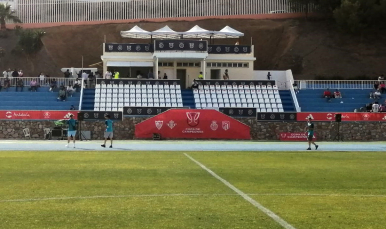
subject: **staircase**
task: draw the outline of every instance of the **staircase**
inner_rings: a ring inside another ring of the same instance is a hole
[[[70,110],[71,104],[77,109],[79,105],[80,96],[80,92],[75,92],[72,97],[67,97],[66,101],[57,101],[58,93],[57,91],[53,92],[50,92],[48,87],[42,87],[38,89],[38,92],[32,92],[28,91],[28,87],[24,87],[24,92],[15,92],[15,88],[11,87],[8,91],[1,91],[0,94],[1,101],[0,104],[0,110]]]
[[[83,93],[82,110],[94,110],[95,93],[95,89],[84,89]]]
[[[185,89],[181,90],[181,91],[183,103],[183,106],[187,108],[188,107],[192,108],[190,109],[194,109],[196,108],[195,106],[194,95],[192,90],[190,89]]]
[[[281,100],[282,100],[282,104],[283,106],[284,112],[296,112],[296,110],[292,96],[291,91],[287,90],[280,90],[279,92]]]

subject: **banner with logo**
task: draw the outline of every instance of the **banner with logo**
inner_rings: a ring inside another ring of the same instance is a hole
[[[172,108],[160,107],[124,107],[123,110],[123,115],[143,116],[151,116],[159,114],[168,110]]]
[[[202,110],[180,109],[171,109],[165,112],[144,121],[135,126],[135,136],[139,139],[150,139],[156,133],[161,135],[161,138],[168,139],[243,139],[247,140],[251,139],[250,132],[250,127],[218,111],[212,110]]]
[[[335,114],[341,114],[342,116],[342,122],[347,121],[377,121],[381,122],[386,121],[386,113],[344,113],[346,112],[341,113],[337,112],[335,113],[329,112],[331,113],[325,112],[318,113],[316,112],[303,112],[297,114],[297,121],[307,121],[309,117],[315,121],[335,121]]]
[[[280,140],[283,141],[307,141],[307,134],[304,132],[300,132],[292,133],[286,132],[284,133],[280,133]],[[313,140],[315,141],[317,140],[315,135],[314,133]]]
[[[297,113],[284,113],[280,112],[278,113],[258,113],[257,116],[257,120],[260,121],[287,121],[285,122],[292,121],[297,121]]]
[[[105,116],[108,115],[109,115],[111,120],[117,121],[121,121],[123,120],[123,116],[122,111],[80,111],[78,114],[79,120],[89,121],[98,120],[105,120]]]
[[[153,45],[151,44],[129,44],[131,43],[125,44],[120,44],[110,43],[106,43],[105,46],[105,52],[153,52]]]
[[[229,116],[236,117],[250,117],[255,118],[256,116],[256,108],[219,108],[219,111]]]
[[[25,111],[9,111],[3,110],[5,111],[0,111],[0,119],[3,120],[55,120],[68,119],[72,113],[73,117],[74,115],[74,119],[77,119],[77,111],[35,111],[31,110]]]
[[[215,54],[241,54],[239,53],[244,54],[251,53],[251,46],[241,45],[209,45],[208,53]]]
[[[154,50],[157,51],[190,51],[207,52],[208,50],[208,43],[207,41],[187,40],[156,40],[154,46]]]

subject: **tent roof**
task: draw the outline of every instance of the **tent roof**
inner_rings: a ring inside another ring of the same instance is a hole
[[[135,26],[131,29],[127,31],[121,31],[121,36],[124,38],[151,39],[149,38],[167,39],[165,38],[174,39],[179,39],[182,35],[184,39],[185,38],[202,38],[206,39],[213,38],[238,38],[245,35],[244,34],[228,26],[224,27],[221,31],[210,31],[202,28],[197,25],[185,32],[177,32],[171,29],[170,27],[166,26],[152,32],[147,31],[137,26]]]
[[[177,32],[173,30],[169,27],[168,26],[164,26],[164,27],[159,29],[152,32],[153,38],[180,38],[181,33]]]
[[[152,35],[152,33],[148,31],[144,30],[141,28],[137,26],[134,26],[133,28],[127,31],[121,31],[121,36],[125,38],[133,38],[146,39],[150,39]]]

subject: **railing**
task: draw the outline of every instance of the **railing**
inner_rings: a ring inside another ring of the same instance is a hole
[[[292,81],[290,85],[290,90],[294,103],[296,110],[296,112],[301,112],[301,108],[298,102],[297,98],[293,85],[294,82]]]
[[[80,99],[78,109],[80,112],[82,109],[82,104],[83,98],[84,88],[85,84],[84,86],[84,80],[82,80],[81,87],[80,95]]]
[[[111,1],[107,0],[86,1],[74,0],[63,0],[59,1],[45,0],[18,0],[13,5],[17,15],[23,23],[53,23],[70,22],[103,21],[125,20],[138,19],[169,18],[192,17],[225,16],[236,15],[243,15],[266,14],[278,12],[289,13],[295,13],[304,12],[304,7],[297,7],[298,4],[293,3],[289,0],[158,0],[154,1],[144,0]],[[315,7],[312,5],[308,11],[312,12]]]
[[[63,84],[64,86],[73,85],[74,85],[76,78],[58,78],[48,77],[50,78],[45,77],[42,81],[39,77],[10,77],[12,78],[7,78],[9,79],[10,87],[14,87],[16,86],[19,79],[20,79],[23,81],[24,85],[24,87],[26,87],[30,86],[30,82],[33,80],[36,80],[38,86],[43,87],[49,87],[51,83],[55,79],[57,83],[57,86],[61,86]],[[0,78],[1,84],[2,85],[4,85],[6,78]]]
[[[373,89],[374,87],[374,83],[379,82],[376,80],[303,80],[299,81],[296,81],[299,86],[299,89],[351,89]]]

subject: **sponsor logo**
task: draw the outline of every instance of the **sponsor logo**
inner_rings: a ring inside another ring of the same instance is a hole
[[[136,46],[136,51],[141,51],[141,46],[139,45]]]
[[[200,112],[186,112],[187,117],[187,121],[188,125],[194,127],[198,125],[199,124],[199,120]]]
[[[225,51],[228,52],[230,52],[230,47],[225,47]]]
[[[126,112],[128,113],[126,114],[132,114],[132,109],[130,108],[128,108]]]
[[[161,129],[163,125],[163,121],[155,121],[155,125],[158,130],[160,130]]]
[[[369,120],[370,116],[369,114],[365,113],[366,114],[362,114],[363,120]]]
[[[195,47],[194,43],[189,43],[189,45],[190,49],[194,49],[194,45]]]
[[[71,115],[75,116],[75,115],[71,113],[67,113],[64,117],[66,119],[70,118]],[[50,114],[49,113],[47,119],[52,115]]]
[[[284,138],[288,135],[286,133],[282,133],[279,135],[283,138]]]
[[[122,45],[118,45],[117,49],[119,50],[117,51],[122,51],[123,48]]]
[[[117,119],[119,118],[119,113],[114,113],[114,118]]]
[[[251,115],[253,114],[253,110],[251,109],[248,110],[248,115],[252,116]]]
[[[285,119],[285,115],[284,114],[280,114],[280,119],[283,119],[281,120]]]
[[[45,119],[49,119],[51,115],[50,112],[44,112],[43,115],[44,120]],[[67,113],[64,117],[65,119],[67,115],[69,118],[69,116]]]
[[[169,48],[174,48],[174,43],[169,43]]]
[[[210,128],[214,131],[216,131],[218,129],[218,125],[216,121],[212,121],[211,126],[210,124]]]
[[[162,49],[164,48],[164,43],[162,42],[159,43],[159,48]]]
[[[243,47],[243,52],[247,53],[246,52],[248,51],[247,47]]]
[[[203,49],[204,48],[204,44],[203,43],[199,43],[199,49]]]
[[[99,118],[99,113],[94,113],[94,118]]]
[[[170,121],[169,122],[167,125],[170,129],[173,129],[177,124],[172,120]]]
[[[295,119],[295,115],[293,114],[291,114],[290,117],[291,120],[294,120]]]
[[[87,118],[85,119],[89,118],[89,114],[88,113],[84,113],[84,118]]]
[[[265,119],[265,114],[261,114],[261,119]]]
[[[130,53],[131,49],[131,45],[127,45],[127,51],[129,51]]]
[[[149,51],[150,50],[150,46],[145,46],[145,51]]]
[[[148,109],[147,110],[147,114],[152,114],[152,109],[150,108]]]
[[[212,52],[212,47],[209,47],[208,50],[208,52]]]
[[[109,52],[110,51],[114,50],[113,49],[113,45],[108,45]]]
[[[221,52],[221,47],[217,47],[216,50],[216,52]]]
[[[239,48],[237,47],[235,47],[234,50],[237,54],[239,52]]]
[[[184,43],[180,42],[179,44],[179,48],[183,49],[184,47]]]
[[[157,109],[157,114],[160,114],[162,111],[162,109]]]
[[[270,118],[273,119],[275,119],[277,117],[273,114],[271,114]]]
[[[6,118],[10,119],[10,118],[14,117],[13,116],[11,111],[7,111],[9,112],[6,112],[5,117],[6,115]]]
[[[230,121],[222,121],[222,128],[226,131],[230,129]]]
[[[306,120],[308,120],[310,117],[313,121],[314,118],[312,114],[308,114],[310,115],[306,116]]]
[[[328,112],[327,117],[328,120],[332,120],[334,117],[334,115],[330,113],[329,114]],[[312,115],[310,113],[310,117],[313,119]]]
[[[137,113],[140,114],[142,113],[142,109],[137,109]]]
[[[238,110],[239,115],[243,115],[244,110]]]

